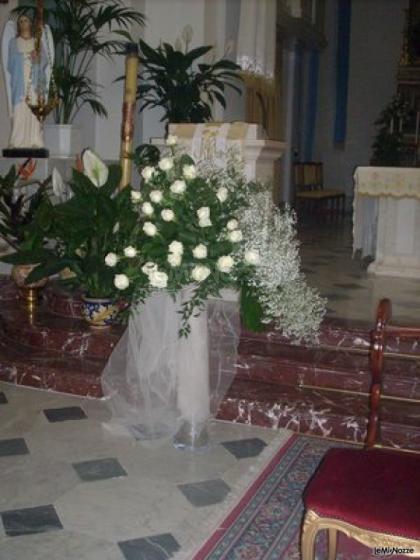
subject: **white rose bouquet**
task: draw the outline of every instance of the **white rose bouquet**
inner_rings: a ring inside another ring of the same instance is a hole
[[[189,331],[188,319],[196,308],[200,308],[210,295],[219,295],[221,288],[236,287],[238,276],[243,275],[249,266],[241,254],[242,233],[239,228],[238,215],[243,209],[247,186],[231,166],[219,174],[202,171],[189,156],[176,154],[176,138],[170,137],[169,153],[151,165],[151,161],[139,171],[142,178],[141,201],[134,200],[133,204],[138,211],[139,225],[134,230],[126,249],[115,257],[118,261],[118,274],[122,273],[128,278],[129,286],[118,277],[117,284],[133,294],[134,299],[142,301],[153,291],[163,289],[175,294],[187,285],[194,286],[192,299],[184,305],[182,334],[186,335]],[[113,264],[115,259],[111,257],[109,267]]]
[[[134,301],[143,301],[151,292],[163,289],[175,295],[186,286],[193,286],[191,299],[183,304],[183,320],[180,334],[186,336],[189,332],[189,317],[201,309],[209,296],[217,296],[224,287],[241,290],[241,312],[246,326],[254,329],[263,328],[264,323],[272,322],[287,334],[299,338],[314,338],[324,313],[324,302],[306,283],[299,269],[300,265],[293,215],[290,211],[281,212],[273,206],[268,189],[262,185],[246,182],[233,159],[224,169],[214,168],[211,164],[197,166],[191,157],[177,153],[175,137],[170,137],[169,154],[154,161],[148,160],[147,165],[139,170],[142,177],[141,198],[132,201],[138,213],[138,223],[122,253],[111,256],[106,264],[111,267],[118,261],[115,286],[131,295]]]

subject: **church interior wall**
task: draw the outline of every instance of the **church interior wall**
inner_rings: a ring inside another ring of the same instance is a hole
[[[347,136],[344,145],[335,146],[333,142],[335,111],[335,98],[336,0],[327,0],[325,30],[328,42],[327,48],[321,53],[317,121],[313,159],[324,162],[324,182],[326,187],[344,187],[349,197],[352,193],[354,168],[358,165],[369,165],[372,144],[375,132],[374,123],[382,109],[396,92],[396,76],[404,23],[404,11],[408,5],[407,0],[352,0],[352,8],[347,126]]]

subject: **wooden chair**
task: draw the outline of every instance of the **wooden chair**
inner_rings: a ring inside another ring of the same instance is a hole
[[[330,189],[324,189],[323,184],[323,166],[321,162],[305,162],[294,164],[294,171],[295,193],[298,208],[308,209],[312,212],[324,213],[344,213],[345,209],[345,195],[342,191]]]
[[[382,449],[372,449],[377,441],[379,426],[379,406],[381,394],[381,383],[387,335],[391,333],[400,337],[420,339],[420,328],[392,327],[388,325],[391,315],[391,302],[386,298],[379,303],[376,325],[373,331],[370,354],[372,377],[370,396],[370,411],[365,449],[334,448],[328,451],[315,475],[306,488],[304,499],[306,510],[302,530],[301,546],[302,560],[313,560],[315,540],[318,531],[327,529],[329,546],[328,560],[335,560],[337,547],[337,532],[340,531],[370,548],[380,548],[385,555],[384,548],[400,550],[399,554],[420,558],[420,455]]]

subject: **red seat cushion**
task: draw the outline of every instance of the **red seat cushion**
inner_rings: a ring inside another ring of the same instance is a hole
[[[368,530],[420,540],[420,456],[376,449],[367,451],[363,450],[334,448],[328,451],[315,475],[308,485],[304,495],[305,508],[315,511],[319,516],[335,518]]]

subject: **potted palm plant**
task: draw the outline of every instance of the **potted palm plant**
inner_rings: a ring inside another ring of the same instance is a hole
[[[28,277],[28,282],[33,282],[68,269],[72,272],[64,282],[82,291],[84,302],[84,317],[93,327],[107,327],[113,322],[119,310],[118,300],[121,293],[120,284],[114,279],[118,269],[118,260],[113,258],[114,253],[126,250],[125,241],[136,227],[138,214],[130,187],[118,191],[121,175],[120,165],[106,166],[92,151],[86,150],[82,156],[83,172],[73,169],[73,177],[69,184],[71,195],[68,200],[53,205],[48,198],[38,210],[32,226],[48,243],[48,247],[36,251],[19,249],[16,253],[5,258],[5,262],[22,264],[36,261],[38,265]],[[53,182],[62,182],[56,173]]]
[[[54,75],[59,101],[53,115],[56,125],[45,125],[45,140],[53,155],[72,155],[79,152],[77,130],[73,124],[75,118],[83,106],[88,106],[97,116],[106,117],[107,111],[101,100],[99,91],[100,87],[92,78],[92,65],[96,55],[107,58],[122,50],[123,43],[117,35],[111,33],[129,29],[134,24],[142,25],[145,17],[136,10],[126,7],[122,0],[109,0],[105,2],[98,0],[61,0],[53,3],[51,7],[45,9],[44,19],[51,27],[55,48]],[[15,12],[35,15],[35,2],[29,2],[16,8]]]
[[[232,61],[224,58],[207,63],[198,61],[212,50],[213,46],[202,46],[192,49],[188,49],[192,34],[183,32],[183,43],[179,40],[175,47],[167,43],[163,43],[154,49],[144,41],[140,40],[139,45],[141,64],[137,96],[140,101],[140,112],[148,107],[160,107],[165,111],[161,121],[166,121],[166,127],[170,123],[202,123],[212,120],[212,106],[216,101],[226,108],[225,91],[227,87],[241,93],[237,83],[241,78],[239,73],[240,67]]]

